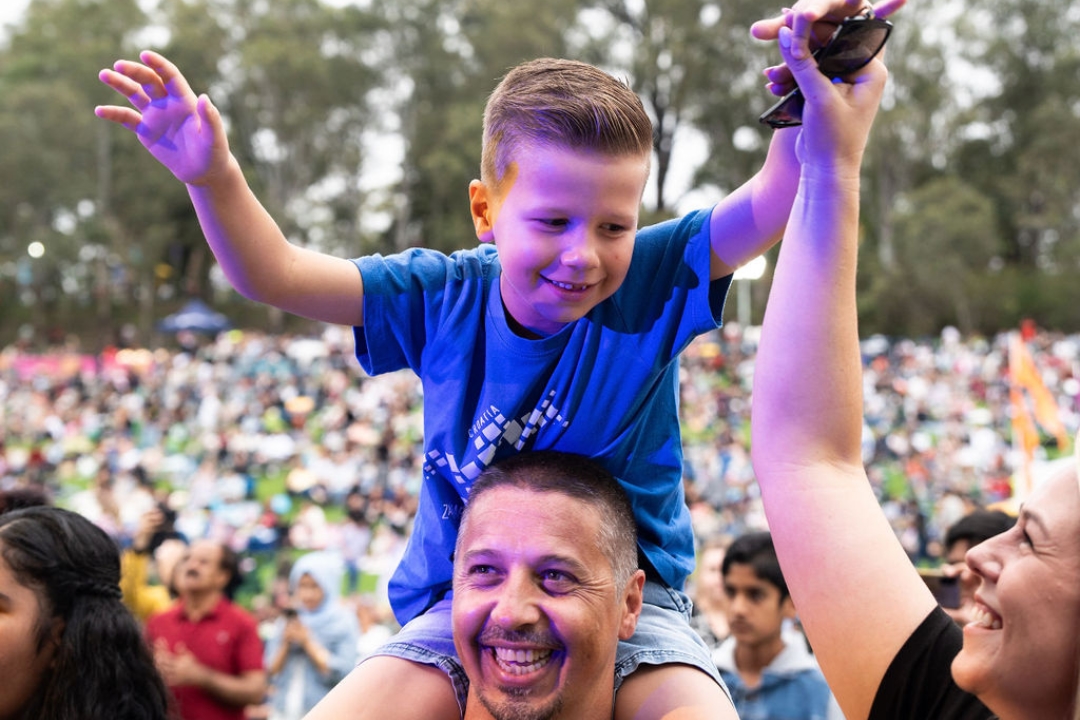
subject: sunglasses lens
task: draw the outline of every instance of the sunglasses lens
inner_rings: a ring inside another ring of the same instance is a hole
[[[796,89],[785,96],[759,118],[761,122],[775,128],[793,127],[801,124],[804,105],[804,99],[802,93]]]
[[[860,69],[870,62],[881,49],[889,35],[889,25],[868,21],[849,26],[851,31],[841,32],[832,40],[818,59],[820,71],[829,76],[842,76]]]

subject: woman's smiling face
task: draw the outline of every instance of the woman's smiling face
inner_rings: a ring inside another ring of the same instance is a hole
[[[970,549],[966,561],[982,581],[975,594],[976,620],[965,627],[963,649],[953,662],[952,673],[959,686],[976,695],[1002,718],[1037,718],[1066,717],[1075,698],[1080,658],[1080,494],[1074,467],[1054,474],[1033,491],[1024,506],[1015,527]]]

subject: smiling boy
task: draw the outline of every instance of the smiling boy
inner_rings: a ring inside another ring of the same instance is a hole
[[[119,61],[100,77],[134,107],[99,107],[96,114],[134,131],[149,151],[186,184],[210,247],[233,286],[244,295],[305,317],[354,326],[357,358],[369,375],[410,368],[422,379],[424,394],[424,481],[409,546],[390,583],[391,602],[403,631],[341,683],[313,712],[309,719],[338,717],[457,718],[465,711],[467,687],[447,620],[458,522],[474,480],[493,462],[525,450],[560,450],[594,457],[624,485],[634,507],[641,563],[647,577],[637,633],[618,647],[616,718],[638,717],[645,706],[658,717],[677,710],[685,717],[734,718],[734,711],[707,648],[690,626],[685,581],[694,568],[694,536],[683,491],[678,389],[678,355],[694,338],[718,328],[732,272],[780,239],[801,174],[793,146],[799,130],[776,131],[762,170],[715,206],[639,230],[638,215],[652,157],[653,127],[640,99],[626,84],[583,62],[545,58],[522,63],[502,78],[485,107],[481,176],[469,185],[469,208],[481,246],[447,255],[420,247],[389,257],[335,258],[290,244],[251,191],[229,149],[222,120],[206,96],[196,97],[178,70],[162,56],[147,51],[139,62]],[[397,688],[411,687],[410,707],[402,708]]]

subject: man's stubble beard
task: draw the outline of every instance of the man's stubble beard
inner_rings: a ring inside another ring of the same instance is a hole
[[[562,697],[558,696],[544,705],[539,707],[529,704],[527,700],[527,691],[523,692],[506,691],[508,695],[517,696],[517,701],[512,700],[499,703],[492,702],[483,694],[479,694],[479,700],[495,720],[553,720],[559,716],[563,707]]]

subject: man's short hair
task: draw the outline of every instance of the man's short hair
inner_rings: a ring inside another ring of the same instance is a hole
[[[481,170],[481,180],[494,189],[502,180],[516,150],[526,144],[593,151],[612,156],[637,155],[650,158],[654,133],[652,123],[639,97],[629,86],[594,66],[573,60],[541,58],[518,65],[509,72],[492,92],[485,107]]]
[[[495,488],[510,487],[540,493],[557,493],[566,496],[568,500],[586,503],[597,510],[601,518],[599,536],[600,548],[611,564],[615,579],[620,587],[625,586],[638,568],[636,523],[628,496],[616,478],[597,462],[581,455],[546,450],[520,453],[501,460],[483,471],[471,487],[469,498],[461,519],[461,527],[466,524],[471,508],[477,499]],[[458,543],[462,536],[459,532]]]
[[[1010,529],[1017,522],[1014,517],[1000,510],[991,510],[979,508],[961,518],[946,530],[945,545],[946,551],[961,540],[967,540],[970,546],[974,546],[986,540]]]
[[[722,565],[722,575],[726,577],[733,564],[747,565],[751,567],[758,578],[775,586],[780,592],[780,600],[787,598],[789,591],[778,561],[771,533],[767,531],[758,531],[745,534],[734,540],[727,550]]]

